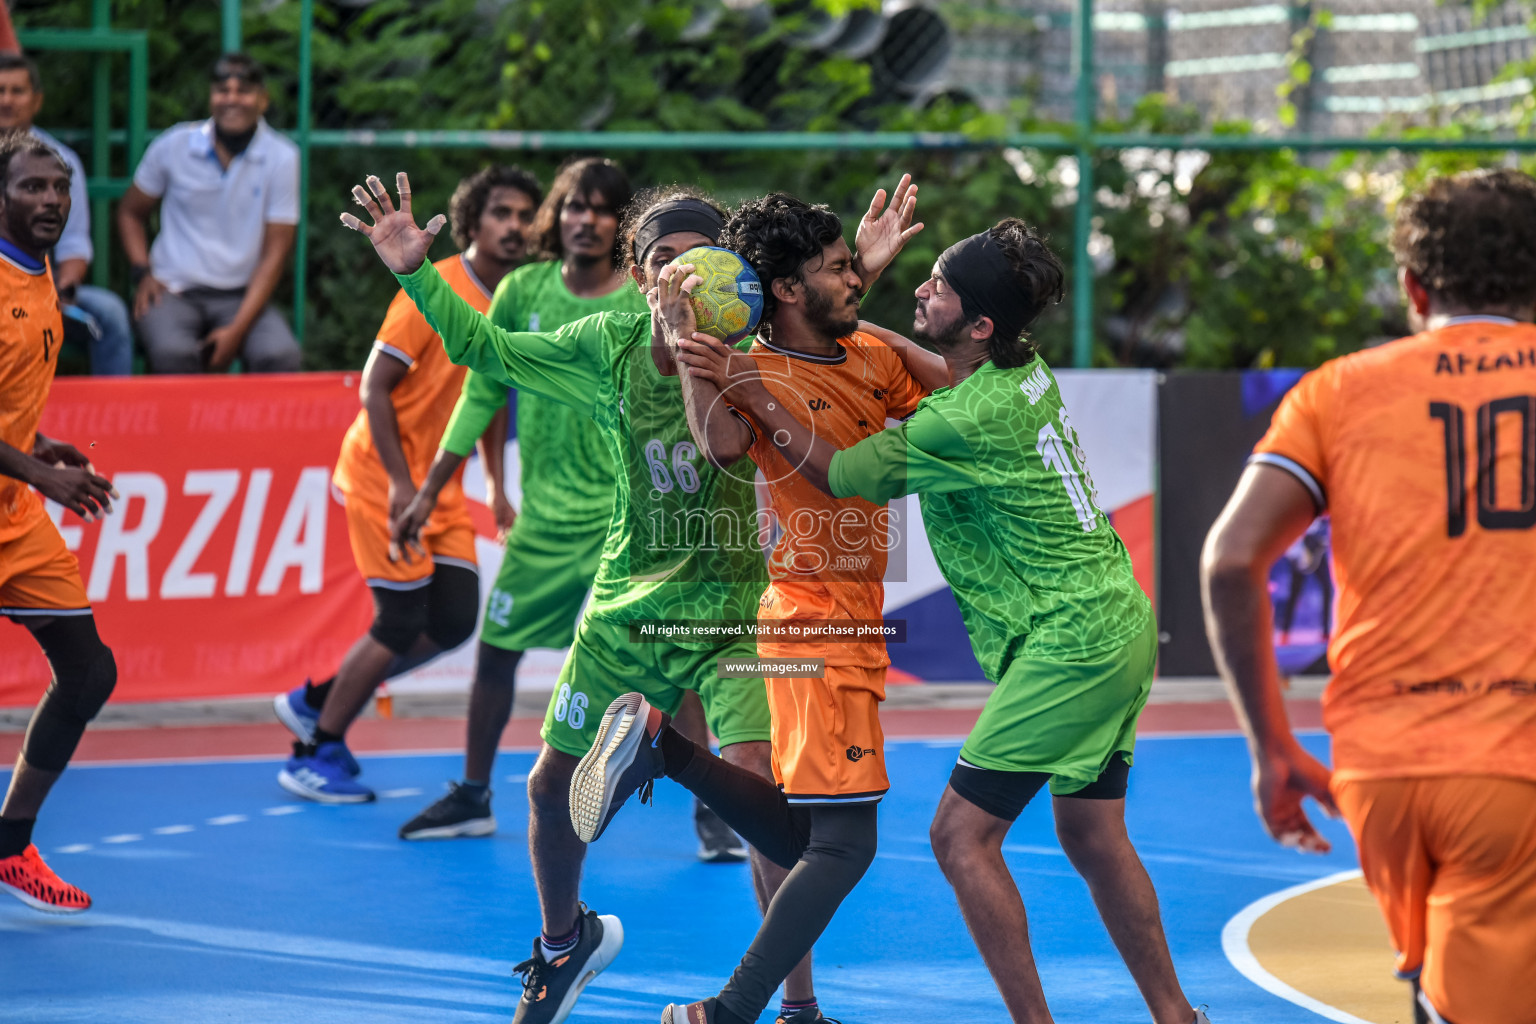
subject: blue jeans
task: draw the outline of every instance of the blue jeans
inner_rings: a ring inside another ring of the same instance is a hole
[[[74,305],[66,307],[66,315],[74,316],[84,322],[90,329],[89,354],[92,376],[113,376],[132,374],[133,346],[128,307],[123,299],[110,290],[94,286],[82,284],[77,287]]]

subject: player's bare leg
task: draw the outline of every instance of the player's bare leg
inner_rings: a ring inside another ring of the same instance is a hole
[[[732,744],[721,749],[720,753],[723,760],[771,780],[773,776],[771,764],[771,745],[767,742],[758,741]],[[752,847],[750,852],[753,880],[760,911],[765,912],[774,895],[789,874],[789,870],[776,865]],[[812,953],[808,952],[784,980],[784,1000],[794,1003],[815,1001],[812,967]]]
[[[575,929],[578,914],[580,877],[587,847],[576,835],[571,823],[569,795],[571,777],[580,759],[544,744],[529,775],[528,790],[530,808],[528,832],[531,866],[539,901],[544,935],[563,936]]]
[[[380,683],[384,681],[397,657],[412,658],[419,653],[415,648],[405,656],[399,656],[368,634],[363,634],[344,657],[320,713],[318,729],[336,735],[343,735],[361,712]],[[424,662],[439,652],[437,646],[422,638],[417,641],[418,648],[425,644],[429,649],[420,651],[420,661]]]
[[[1124,800],[1056,798],[1053,802],[1057,833],[1066,854],[1089,887],[1102,920],[1147,1003],[1154,1020],[1162,1024],[1187,1024],[1195,1016],[1178,980],[1164,934],[1154,887],[1127,835],[1124,820]]]
[[[524,652],[506,650],[481,642],[478,647],[474,674],[469,698],[464,775],[466,780],[489,783],[498,746],[513,709],[515,697],[515,670]]]
[[[1048,1024],[1052,1022],[1029,943],[1027,917],[1022,898],[1002,854],[1002,845],[1012,823],[983,811],[946,786],[930,830],[931,845],[940,866],[955,892],[961,912],[1015,1024]]]

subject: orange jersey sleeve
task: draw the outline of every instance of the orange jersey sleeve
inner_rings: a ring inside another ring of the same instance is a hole
[[[440,339],[403,290],[393,298],[375,342],[375,352],[407,363],[410,369],[391,393],[402,449],[413,480],[419,486],[427,474],[460,393],[467,370],[450,362]],[[334,476],[335,484],[349,498],[382,508],[387,504],[388,480],[374,444],[366,411],[362,411],[347,432]],[[456,255],[435,263],[442,276],[468,304],[484,314],[489,308],[492,294],[476,277],[462,256]],[[457,473],[439,496],[439,510],[442,516],[467,516]]]
[[[1343,778],[1476,773],[1536,778],[1536,527],[1536,325],[1461,317],[1443,328],[1332,361],[1302,380],[1283,402],[1253,458],[1296,474],[1331,516],[1337,614],[1329,654],[1334,676],[1324,696],[1325,723],[1334,734],[1334,759]]]

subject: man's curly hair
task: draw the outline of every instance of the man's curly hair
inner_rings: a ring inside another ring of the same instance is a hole
[[[773,282],[781,279],[796,282],[801,280],[801,268],[807,261],[820,257],[825,247],[843,237],[842,222],[827,206],[809,204],[787,193],[775,192],[741,206],[726,223],[720,245],[736,252],[752,267],[761,282],[763,299],[762,323],[768,324],[774,315],[777,303],[772,291]]]
[[[634,248],[634,238],[641,222],[654,208],[662,203],[680,199],[695,199],[710,205],[724,219],[728,214],[719,202],[703,189],[691,184],[675,183],[649,187],[636,193],[625,210],[618,235],[622,256],[622,268],[626,270],[635,265]]]
[[[1058,258],[1035,231],[1019,218],[1005,218],[988,231],[989,236],[997,243],[1013,269],[1018,289],[1029,297],[1030,311],[1024,324],[1026,329],[1048,305],[1060,302],[1064,294],[1064,270]],[[1023,366],[1036,356],[1037,346],[1024,329],[1016,338],[1002,337],[995,331],[987,341],[992,362],[1003,368]],[[962,314],[972,322],[981,315],[962,300]]]
[[[536,178],[531,173],[516,166],[490,165],[461,180],[458,184],[449,202],[450,232],[455,243],[462,251],[470,245],[470,234],[483,215],[491,193],[497,187],[508,187],[523,192],[536,208],[542,201],[542,190]]]
[[[1524,306],[1536,302],[1536,179],[1512,168],[1470,171],[1436,178],[1399,204],[1390,243],[1398,264],[1411,272],[1432,295],[1448,305],[1469,311]]]

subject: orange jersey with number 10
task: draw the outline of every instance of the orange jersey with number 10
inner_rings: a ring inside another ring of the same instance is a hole
[[[1336,776],[1341,779],[1478,774],[1536,779],[1536,325],[1486,317],[1463,317],[1435,330],[1331,361],[1306,376],[1284,399],[1252,459],[1293,472],[1330,514],[1338,612],[1329,654],[1334,676],[1323,697],[1324,722],[1333,735]]]
[[[0,441],[30,455],[55,372],[63,330],[60,304],[47,263],[34,271],[0,251],[0,351]],[[41,500],[21,481],[0,475],[0,541],[10,540],[29,531],[46,514]]]

